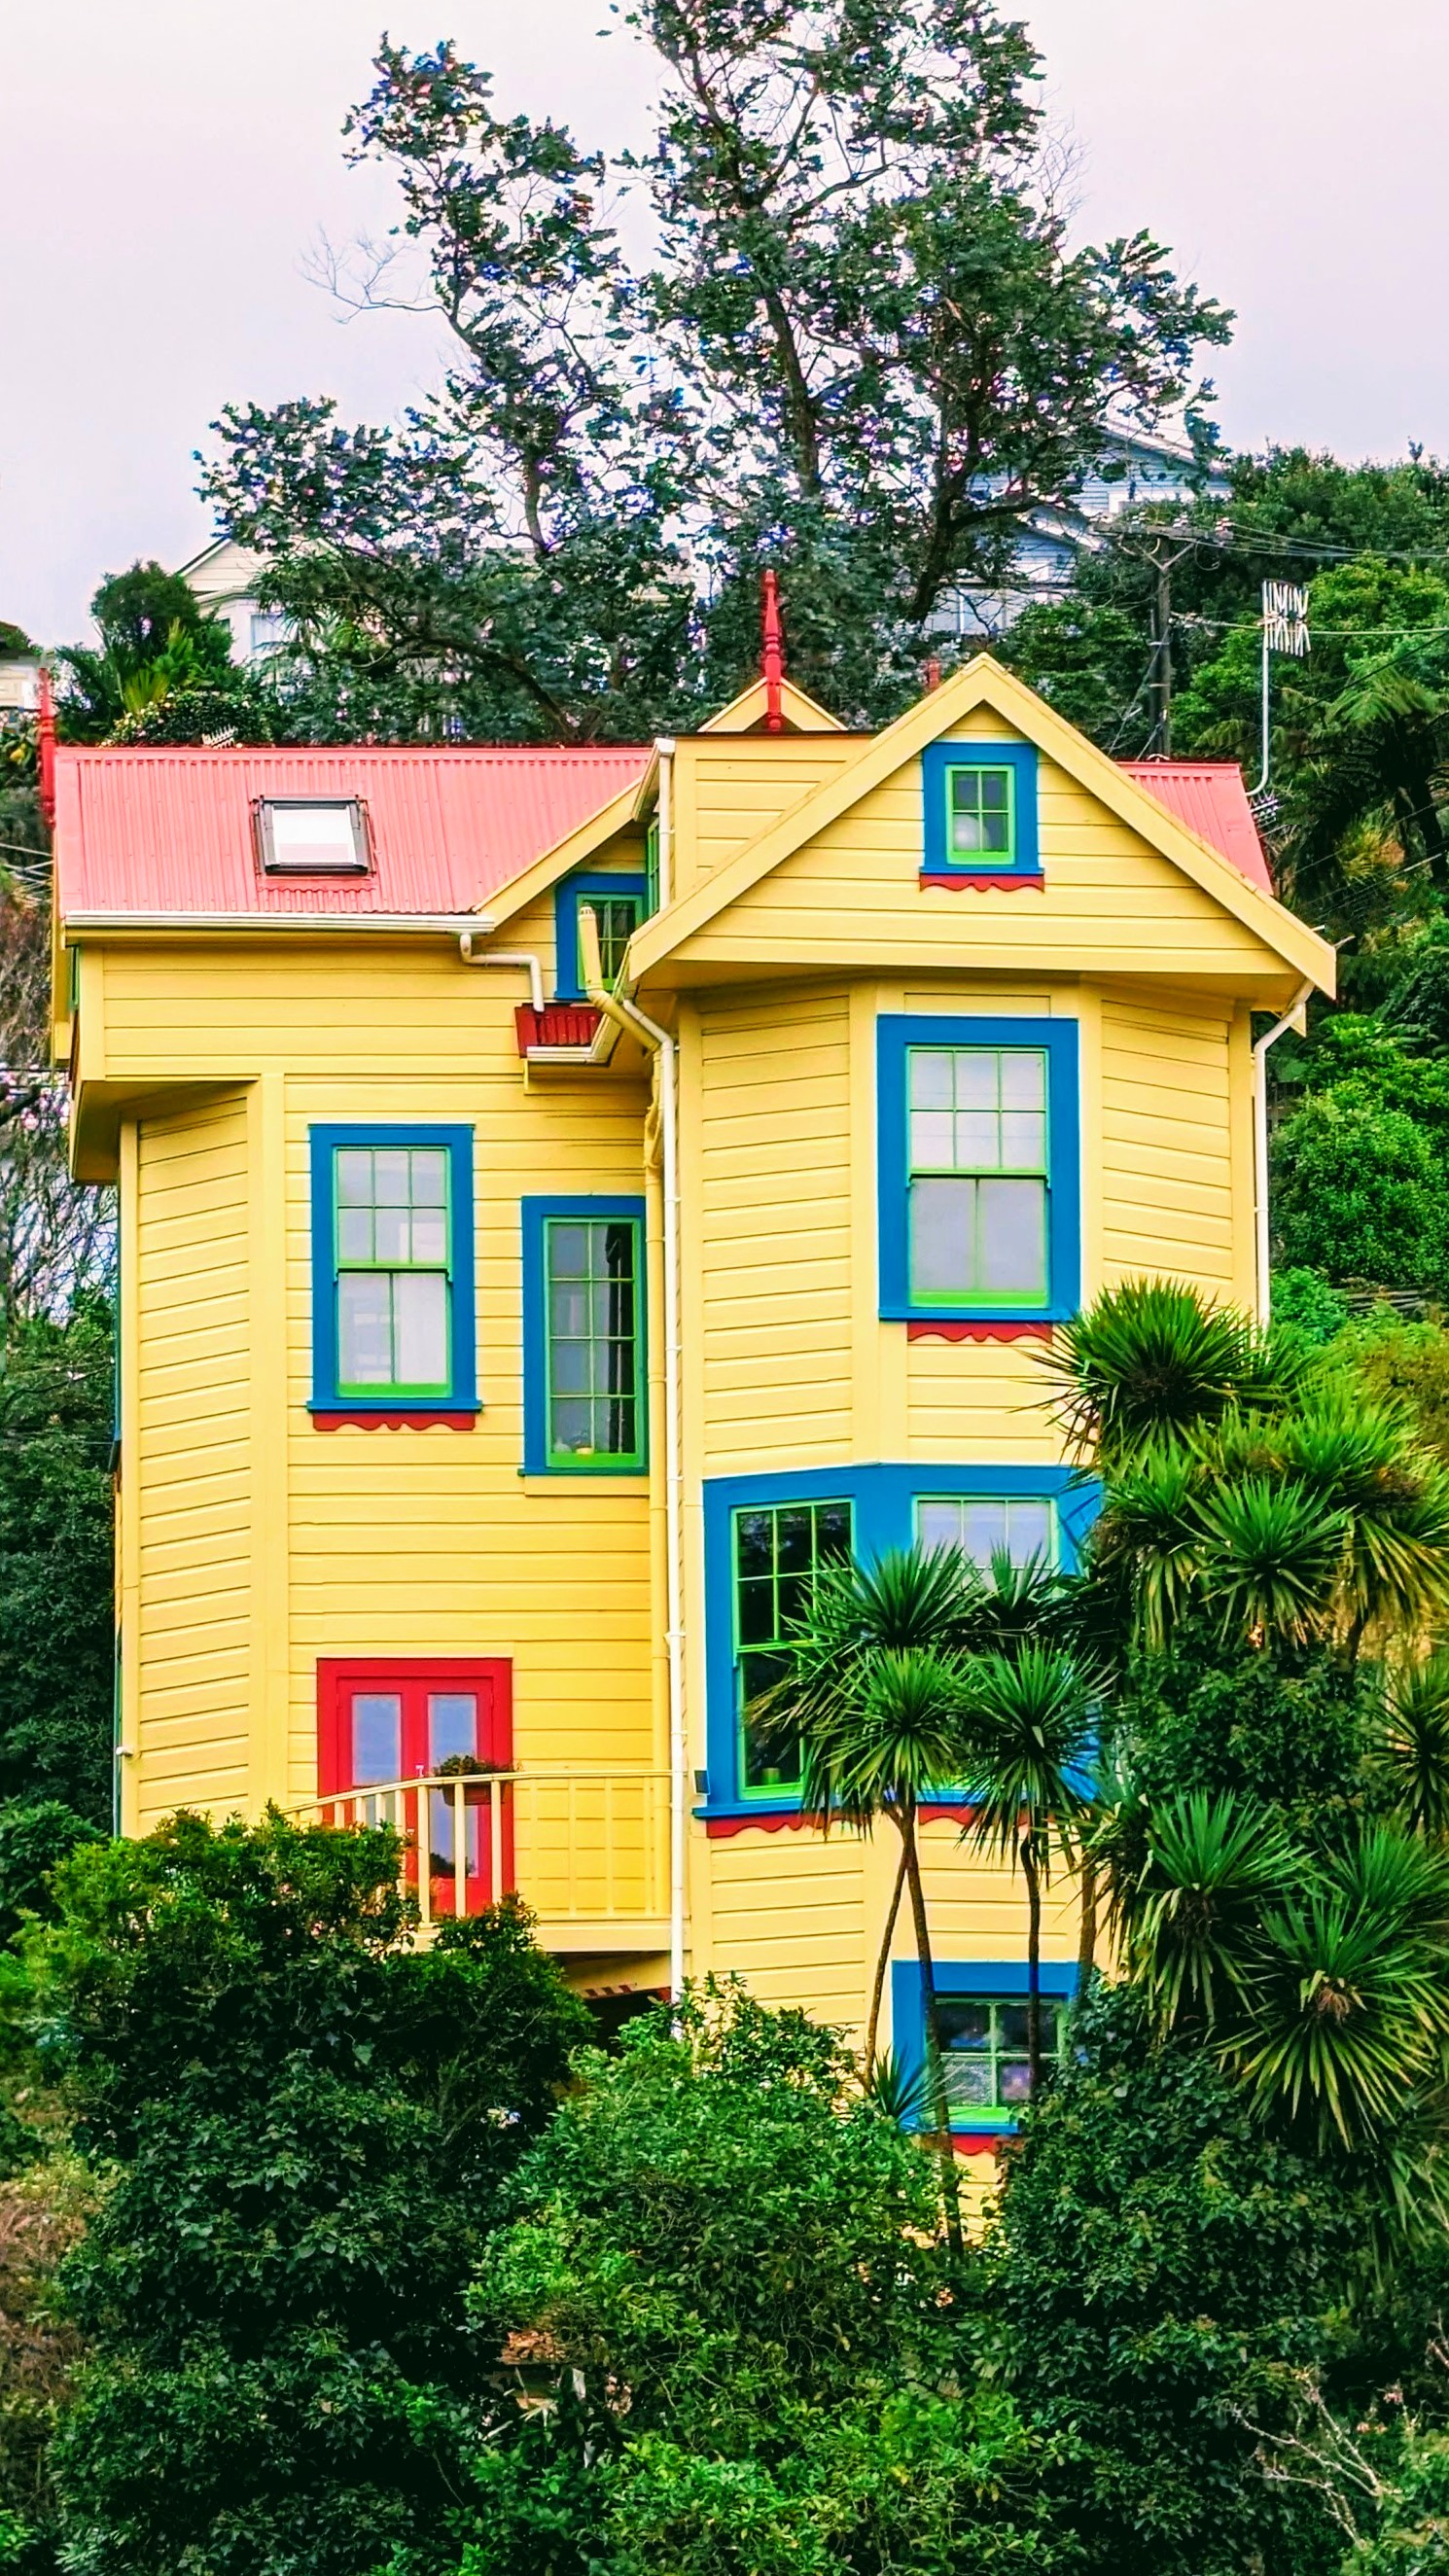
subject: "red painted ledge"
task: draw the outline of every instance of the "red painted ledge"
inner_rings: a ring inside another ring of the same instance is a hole
[[[919,1319],[907,1323],[907,1341],[939,1338],[949,1342],[972,1342],[1033,1340],[1051,1343],[1054,1327],[1049,1323],[1033,1321],[947,1320],[935,1321]]]
[[[475,1412],[427,1411],[382,1412],[366,1411],[319,1411],[312,1414],[313,1426],[321,1431],[333,1431],[347,1426],[365,1429],[416,1429],[443,1427],[458,1430],[473,1430],[477,1418]]]
[[[532,1047],[587,1047],[592,1044],[601,1016],[597,1008],[587,1003],[551,1002],[538,1011],[532,1005],[519,1005],[514,1011],[519,1055],[526,1058]]]
[[[1045,878],[1043,873],[1015,873],[1004,871],[994,873],[980,872],[921,873],[917,882],[923,888],[984,891],[1000,891],[1020,889],[1044,891]]]

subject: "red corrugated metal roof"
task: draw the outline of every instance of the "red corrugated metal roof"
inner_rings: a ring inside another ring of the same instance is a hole
[[[62,916],[81,912],[314,914],[457,914],[476,907],[645,774],[651,753],[642,746],[583,749],[82,749],[61,750],[57,766],[57,861]],[[375,865],[367,878],[311,881],[262,878],[254,850],[252,803],[263,797],[361,798],[367,808]]]
[[[645,746],[586,749],[348,748],[321,749],[63,749],[57,763],[57,856],[61,913],[109,912],[295,915],[459,913],[473,909],[644,775],[651,755]],[[268,796],[360,798],[367,807],[375,867],[365,879],[264,879],[255,856],[252,811],[255,800]],[[1127,774],[1263,891],[1274,891],[1239,769],[1229,764],[1153,761],[1121,764]]]
[[[1120,764],[1129,775],[1180,821],[1217,850],[1254,886],[1271,896],[1275,891],[1239,766],[1235,764],[1156,760]]]

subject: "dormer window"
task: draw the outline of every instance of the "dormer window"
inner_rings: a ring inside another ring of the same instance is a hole
[[[367,874],[371,862],[365,810],[358,799],[262,798],[255,808],[261,868],[269,876],[346,876]]]

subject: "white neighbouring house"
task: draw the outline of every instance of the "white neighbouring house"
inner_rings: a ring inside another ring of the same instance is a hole
[[[202,609],[224,620],[231,632],[233,661],[244,667],[264,661],[289,639],[287,619],[259,606],[256,593],[263,558],[230,537],[220,537],[179,568],[179,577],[187,582]]]
[[[1015,549],[1011,577],[999,586],[965,582],[942,597],[930,622],[933,631],[979,642],[1004,632],[1031,603],[1056,601],[1068,592],[1080,555],[1102,545],[1105,525],[1126,511],[1146,503],[1183,503],[1203,497],[1226,498],[1230,487],[1224,472],[1204,472],[1188,442],[1128,429],[1112,429],[1104,439],[1098,463],[1083,481],[1074,509],[1034,511]]]

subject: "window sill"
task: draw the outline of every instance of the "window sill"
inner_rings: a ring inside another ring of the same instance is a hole
[[[648,1464],[632,1463],[614,1466],[604,1464],[563,1466],[527,1459],[518,1471],[520,1477],[543,1486],[581,1481],[598,1481],[630,1485],[646,1493],[650,1486]]]
[[[389,1406],[313,1406],[308,1407],[314,1429],[327,1432],[349,1427],[365,1429],[422,1429],[438,1427],[469,1431],[474,1428],[480,1407],[446,1408],[401,1405]]]
[[[1045,891],[1045,876],[1041,871],[1003,870],[993,872],[981,871],[921,872],[918,881],[922,889],[948,890],[997,891],[1023,889]]]

